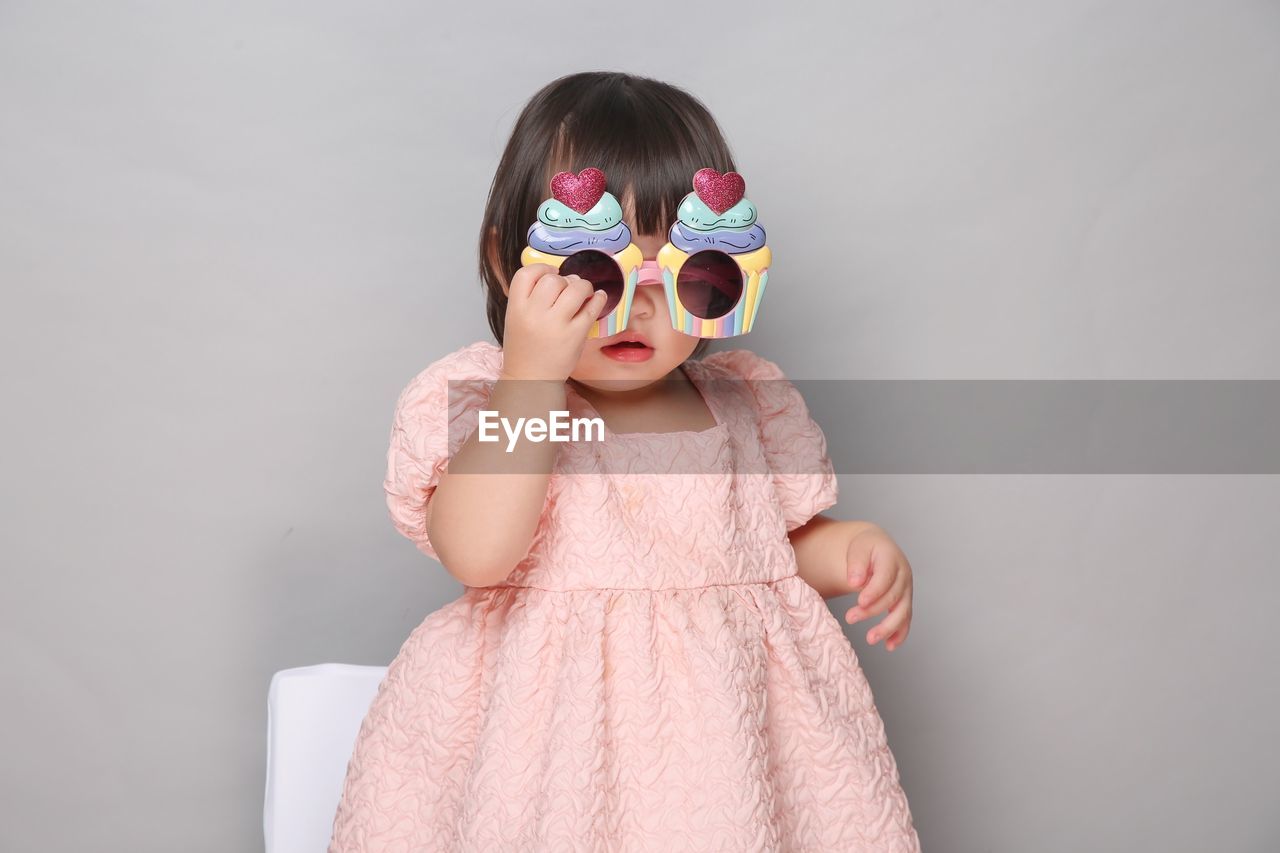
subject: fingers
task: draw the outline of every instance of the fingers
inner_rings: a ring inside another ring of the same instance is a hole
[[[909,589],[907,594],[890,612],[890,617],[883,621],[877,630],[883,630],[887,634],[886,645],[886,651],[892,651],[903,644],[910,630],[912,611],[911,598]],[[889,625],[889,619],[897,617],[899,621],[893,626]]]
[[[533,264],[522,268],[513,279],[509,295],[513,302],[526,302],[531,306],[555,315],[568,324],[594,321],[606,297],[594,297],[594,288],[590,282],[576,275],[561,276],[555,268],[545,264]],[[581,320],[577,314],[589,305],[593,297],[598,300],[595,309],[589,320]]]
[[[845,619],[850,623],[887,611],[889,615],[867,633],[867,642],[873,644],[885,638],[888,651],[896,648],[905,640],[910,626],[912,603],[912,572],[908,560],[885,535],[865,536],[859,535],[851,542],[848,551],[847,579],[852,589],[861,589],[856,604],[846,612]]]
[[[573,320],[583,306],[593,297],[595,292],[590,282],[576,275],[564,277],[565,285],[558,293],[550,309],[552,313],[561,317],[567,322]]]
[[[886,651],[892,651],[902,645],[909,633],[910,625],[910,619],[894,634],[886,640]]]
[[[865,604],[860,601],[846,612],[846,619],[851,622],[872,616],[893,608],[905,597],[909,603],[910,581],[908,575],[899,574],[896,581],[888,593]]]
[[[845,616],[851,623],[885,611],[896,605],[910,588],[905,576],[901,576],[899,583],[894,584],[891,594],[874,599],[865,605],[861,600],[845,612]]]
[[[871,578],[858,597],[858,605],[864,608],[881,598],[897,578],[899,574],[891,564],[886,565],[884,560],[877,560],[877,554],[873,551],[870,558],[869,567]]]
[[[901,645],[909,632],[912,612],[910,589],[908,588],[899,599],[889,609],[889,615],[870,631],[866,637],[868,644],[874,644],[887,636],[886,649],[891,651]],[[850,609],[846,615],[846,620],[852,622],[871,614],[865,614],[858,606]]]
[[[900,644],[901,639],[905,639],[905,633],[909,626],[911,609],[909,600],[904,600],[897,603],[890,610],[889,615],[870,631],[867,635],[867,643],[873,644],[886,637],[890,638],[885,647],[890,650]],[[895,642],[893,638],[902,633],[902,638]]]
[[[607,294],[602,290],[597,290],[581,306],[571,320],[571,324],[579,324],[588,327],[599,318],[600,313],[607,301]]]
[[[509,286],[508,297],[510,301],[524,301],[530,298],[533,288],[544,276],[557,274],[557,269],[549,264],[543,263],[535,263],[521,267],[513,276]]]
[[[569,285],[569,281],[554,271],[544,274],[533,283],[528,296],[528,303],[541,311],[550,311],[560,295]]]

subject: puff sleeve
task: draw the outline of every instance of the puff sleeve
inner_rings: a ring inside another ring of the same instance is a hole
[[[390,517],[396,529],[412,541],[420,551],[437,560],[438,556],[427,537],[425,510],[437,484],[449,461],[479,424],[479,409],[484,408],[501,368],[501,348],[495,344],[479,341],[455,351],[434,362],[412,379],[398,397],[391,428],[384,489]]]
[[[756,411],[756,417],[763,450],[788,531],[794,530],[807,522],[815,515],[835,504],[838,498],[838,484],[822,429],[812,418],[801,394],[775,363],[748,350],[731,350],[708,355],[727,367],[731,375],[747,380]]]

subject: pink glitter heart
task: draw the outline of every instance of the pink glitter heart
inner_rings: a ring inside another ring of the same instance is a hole
[[[605,192],[606,180],[604,173],[599,168],[589,167],[582,170],[576,175],[570,171],[559,172],[551,180],[552,195],[555,199],[581,214],[585,214],[598,202]]]
[[[722,174],[711,168],[702,168],[693,176],[693,185],[698,198],[716,213],[721,214],[738,203],[745,196],[745,181],[739,173],[733,171]]]

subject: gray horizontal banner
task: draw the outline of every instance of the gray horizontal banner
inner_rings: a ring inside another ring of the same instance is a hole
[[[793,383],[826,433],[831,460],[839,473],[904,474],[1280,474],[1280,381],[1260,380],[808,380]]]
[[[837,474],[1280,474],[1280,380],[753,380],[704,378],[697,386],[717,417],[718,427],[704,432],[610,434],[603,443],[616,445],[597,454],[601,473],[724,473],[726,456],[719,440],[761,443],[763,453],[739,452],[734,456],[737,473],[813,474],[824,471],[828,460]],[[451,406],[455,414],[482,394],[475,382],[450,382]],[[491,453],[471,471],[520,470],[520,465]],[[574,452],[588,448],[597,436],[580,432]],[[500,443],[523,441],[494,424]],[[655,442],[673,441],[671,453],[660,452]],[[825,435],[826,459],[821,454],[820,435]],[[595,414],[575,410],[574,417]]]

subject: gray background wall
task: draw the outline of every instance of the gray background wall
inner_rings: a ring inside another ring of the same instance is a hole
[[[1262,2],[783,4],[514,4],[498,14],[487,4],[75,3],[0,3],[0,278],[3,282],[4,595],[0,595],[0,660],[10,684],[3,735],[3,850],[260,850],[266,687],[274,670],[325,661],[386,664],[415,625],[462,589],[391,529],[380,488],[394,396],[426,363],[486,333],[472,250],[487,185],[517,110],[538,87],[565,72],[609,67],[662,77],[702,97],[724,125],[779,256],[772,299],[748,345],[799,378],[1280,378],[1280,7]],[[909,641],[891,656],[863,639],[872,621],[847,629],[876,694],[927,851],[1262,850],[1279,846],[1276,642],[1276,476],[844,476],[837,516],[877,520],[900,540],[916,569],[916,617]],[[803,325],[817,299],[839,306],[838,334],[814,335]]]

